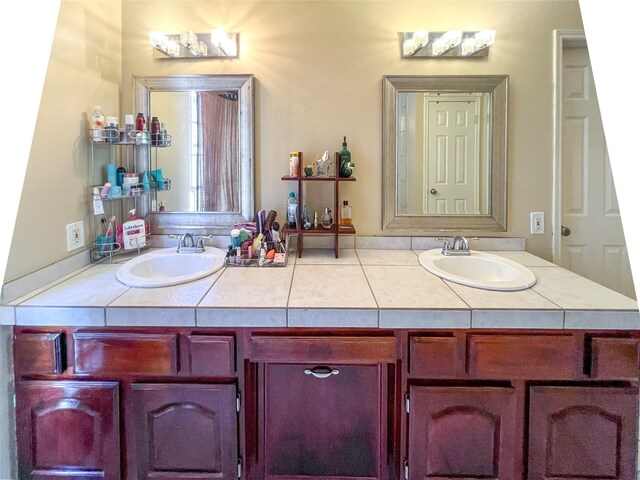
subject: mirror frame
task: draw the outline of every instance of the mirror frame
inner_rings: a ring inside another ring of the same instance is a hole
[[[416,76],[395,75],[383,77],[383,111],[382,115],[383,167],[383,213],[382,230],[423,231],[427,232],[452,230],[459,231],[506,231],[507,223],[507,109],[508,75]],[[397,97],[399,92],[429,92],[448,93],[487,92],[491,94],[492,122],[491,126],[489,171],[490,187],[489,213],[485,215],[397,215],[396,153],[397,149]]]
[[[156,91],[174,92],[189,91],[234,91],[238,93],[239,123],[238,129],[240,177],[240,213],[210,212],[151,212],[151,220],[154,233],[182,233],[186,230],[198,229],[200,233],[218,233],[217,229],[226,231],[237,222],[252,220],[255,213],[254,176],[254,76],[250,74],[198,74],[196,75],[134,76],[134,101],[136,112],[141,112],[148,118],[150,111],[150,93]]]

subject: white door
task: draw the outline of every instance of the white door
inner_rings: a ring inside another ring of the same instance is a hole
[[[599,108],[587,48],[583,47],[572,48],[566,47],[563,52],[562,96],[561,195],[561,221],[563,228],[560,252],[560,265],[592,280],[626,295],[635,298],[631,273],[613,179],[611,172]]]
[[[425,206],[428,214],[479,214],[479,161],[478,150],[479,130],[478,126],[479,104],[478,100],[450,101],[442,101],[426,98],[426,110],[428,130],[425,156],[427,160],[425,184]]]

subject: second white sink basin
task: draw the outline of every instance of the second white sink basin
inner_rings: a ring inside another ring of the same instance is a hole
[[[131,259],[120,267],[116,274],[116,278],[122,283],[131,287],[149,288],[176,285],[199,279],[214,273],[224,265],[225,257],[225,252],[217,248],[205,247],[205,251],[201,253],[177,253],[175,248],[167,248],[153,251]]]
[[[444,279],[467,286],[491,290],[506,291],[522,290],[533,286],[536,282],[535,274],[522,265],[503,257],[484,252],[470,250],[470,256],[444,256],[441,249],[434,249],[423,252],[419,257],[419,262],[428,271]]]

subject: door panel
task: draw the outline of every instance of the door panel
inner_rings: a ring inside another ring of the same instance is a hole
[[[230,479],[235,477],[237,465],[237,440],[236,395],[235,385],[149,384],[133,384],[133,410],[135,445],[135,459],[131,468],[137,479]]]
[[[310,374],[305,374],[305,370],[312,370],[317,365],[291,364],[265,364],[265,461],[266,477],[330,477],[379,478],[379,470],[381,435],[381,367],[377,365],[333,365],[322,370],[338,372],[323,378],[317,378]]]
[[[119,405],[118,382],[47,381],[18,381],[16,387],[17,407],[16,411],[17,425],[19,472],[20,478],[45,479],[72,479],[93,478],[120,479]]]
[[[529,444],[529,480],[585,479],[602,480],[606,479],[623,480],[635,480],[636,471],[638,411],[638,393],[636,388],[560,387],[532,387],[530,393]]]
[[[502,480],[514,480],[515,452],[517,448],[515,436],[515,390],[510,388],[482,387],[428,387],[414,386],[410,388],[409,439],[408,451],[410,480],[445,480],[478,478]]]
[[[561,186],[562,224],[571,230],[571,235],[561,238],[560,265],[628,296],[635,298],[631,272],[617,200],[588,52],[585,48],[567,48],[563,50],[562,105],[562,157]]]

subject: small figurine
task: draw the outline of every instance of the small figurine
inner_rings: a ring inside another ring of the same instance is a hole
[[[317,167],[317,175],[320,177],[329,177],[329,170],[332,160],[330,159],[328,151],[325,151],[321,158],[317,159],[315,163],[316,163]]]
[[[305,176],[307,177],[311,177],[313,174],[313,169],[312,165],[307,165],[304,169]]]

